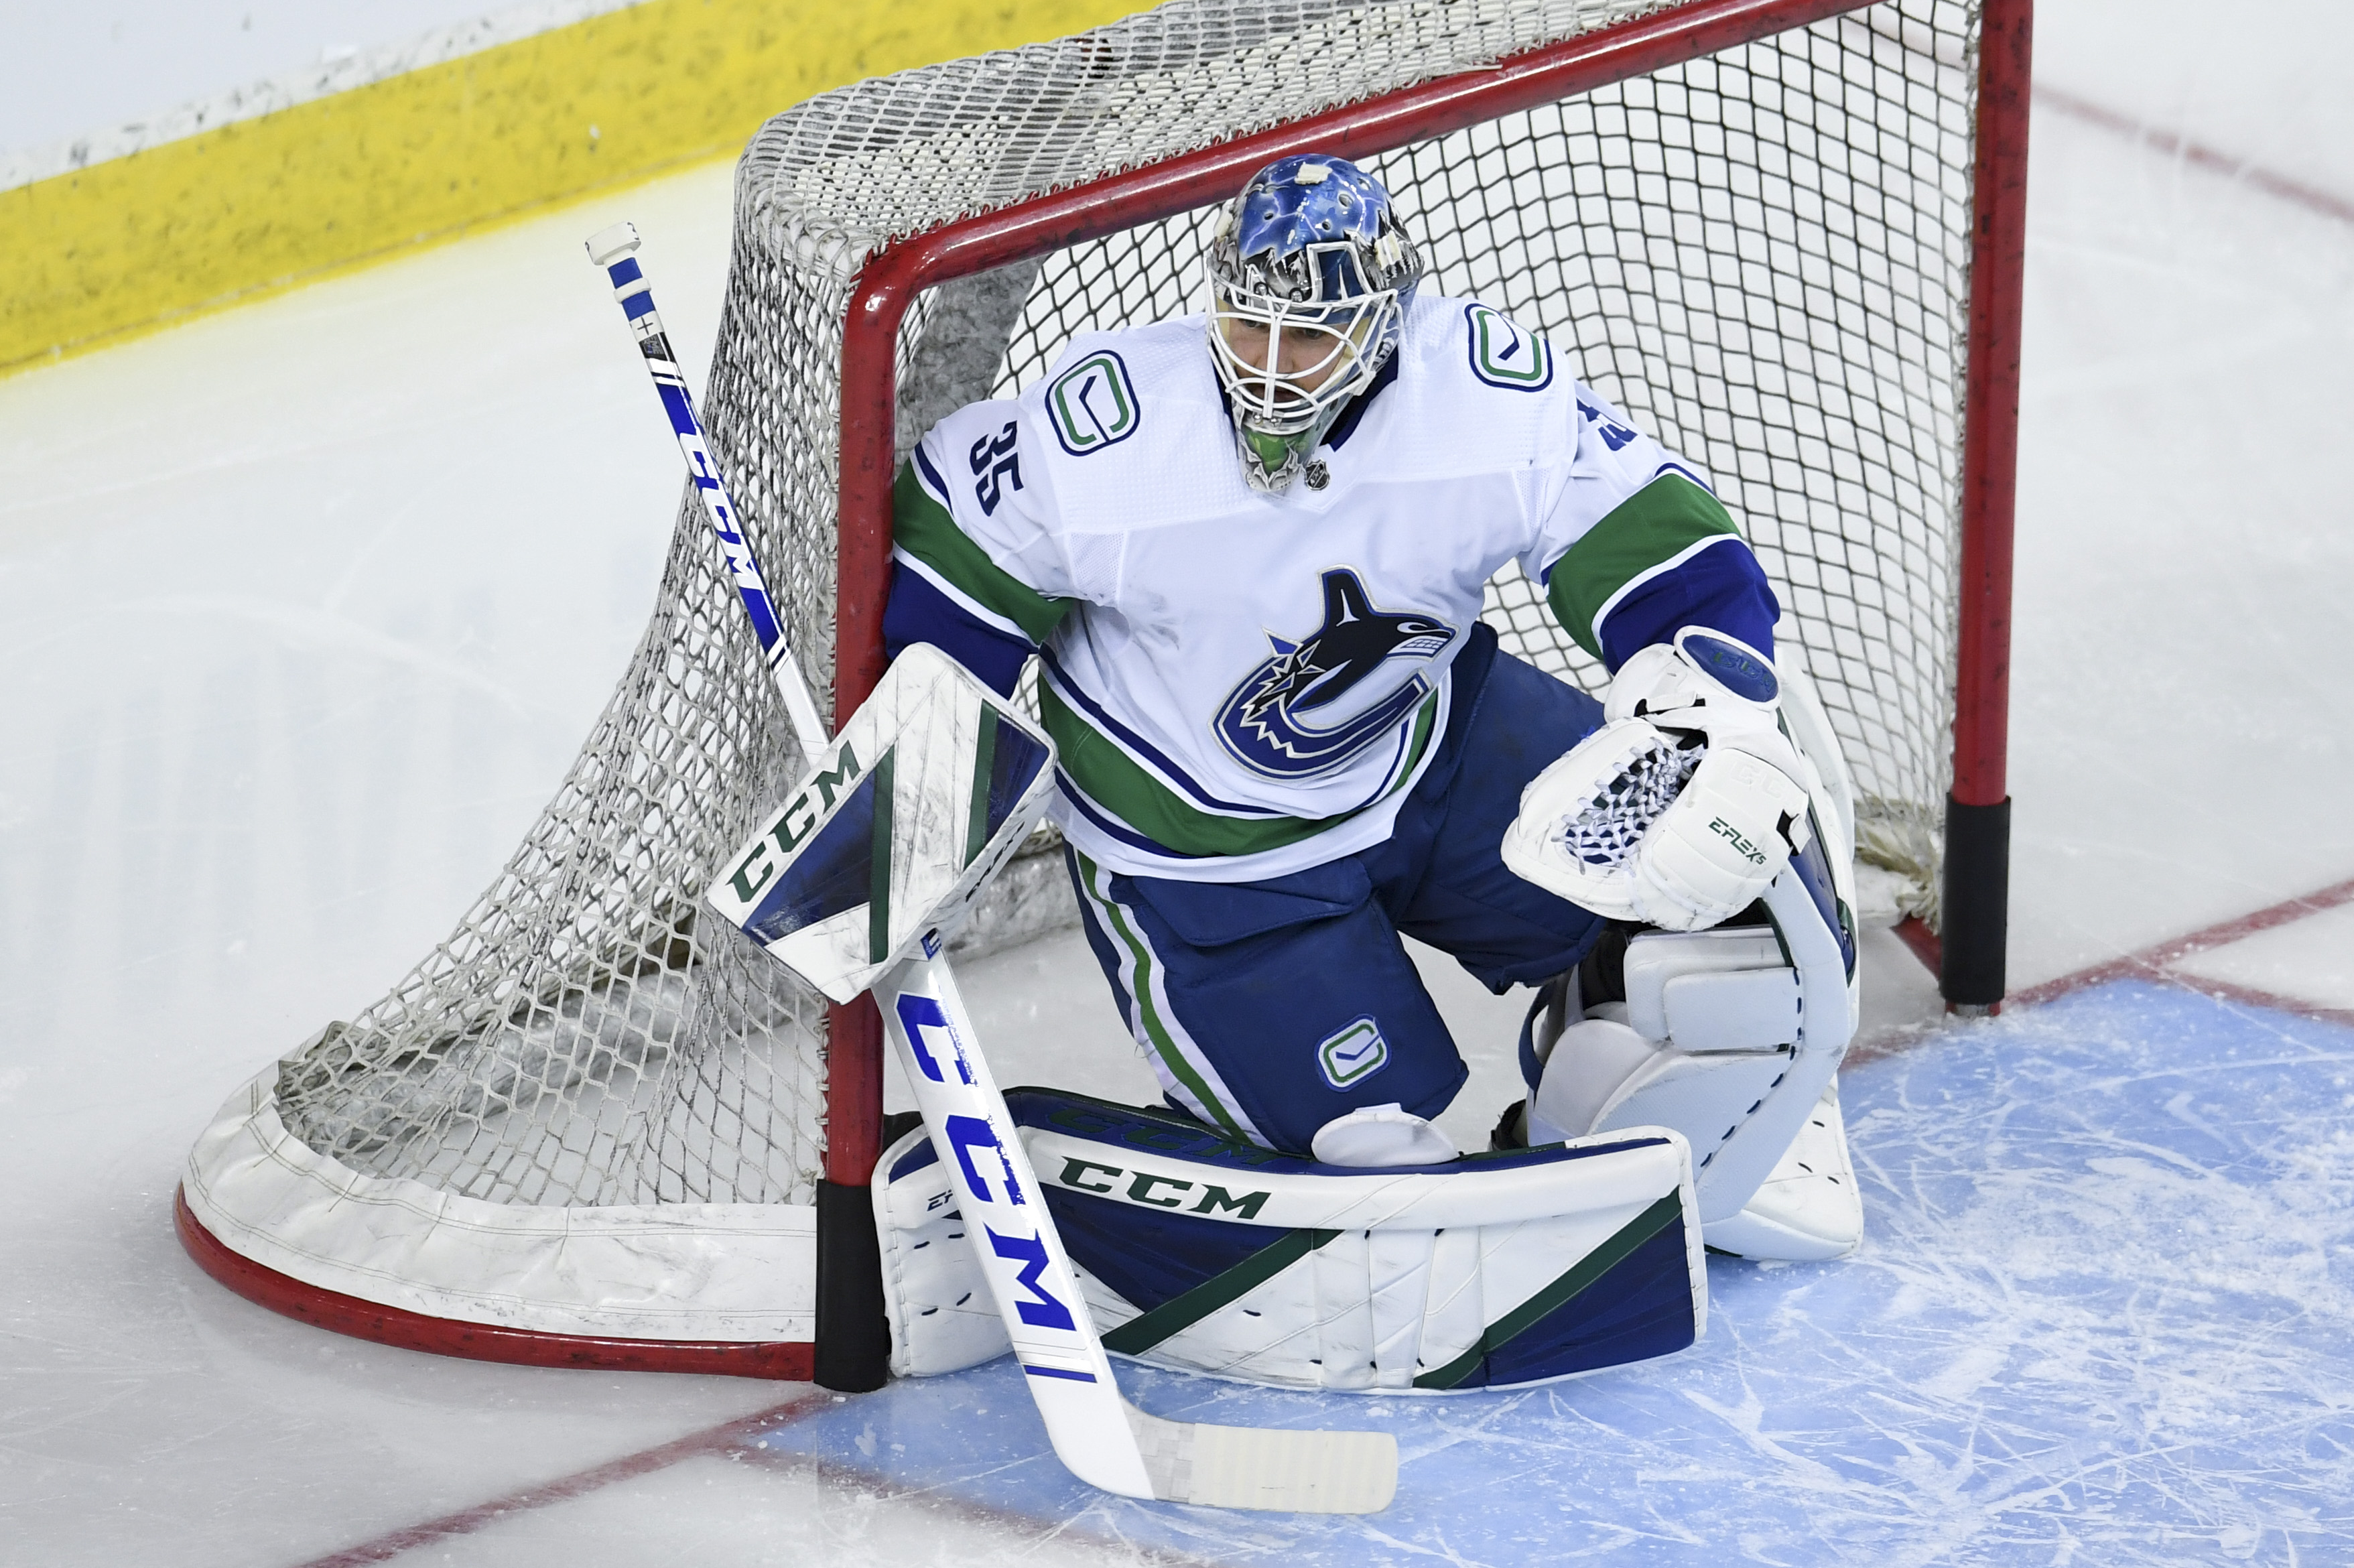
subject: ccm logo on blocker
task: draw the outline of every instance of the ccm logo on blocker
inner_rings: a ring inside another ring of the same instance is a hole
[[[788,854],[800,846],[824,811],[833,808],[837,789],[845,794],[863,771],[854,752],[845,743],[834,771],[820,770],[779,816],[771,835],[779,852]],[[731,875],[731,884],[738,897],[748,904],[776,874],[765,842],[757,842]]]

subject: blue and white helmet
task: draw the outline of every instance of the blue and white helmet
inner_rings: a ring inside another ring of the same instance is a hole
[[[1422,263],[1381,184],[1345,159],[1310,153],[1280,159],[1254,175],[1220,220],[1207,259],[1213,291],[1209,339],[1214,364],[1233,410],[1245,477],[1255,490],[1285,491],[1351,399],[1372,384],[1397,345],[1404,314],[1421,276]]]

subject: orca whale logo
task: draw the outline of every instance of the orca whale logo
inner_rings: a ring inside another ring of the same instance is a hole
[[[1215,729],[1227,752],[1257,773],[1278,779],[1302,779],[1335,771],[1391,734],[1430,694],[1433,685],[1419,673],[1362,713],[1330,727],[1316,727],[1303,716],[1334,703],[1394,658],[1428,659],[1450,644],[1457,629],[1429,615],[1376,609],[1353,570],[1338,568],[1323,573],[1323,624],[1298,643],[1268,633],[1274,654],[1235,686],[1215,720]]]

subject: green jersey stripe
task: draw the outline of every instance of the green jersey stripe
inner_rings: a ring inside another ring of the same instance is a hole
[[[1170,1073],[1191,1091],[1198,1103],[1209,1111],[1229,1136],[1248,1142],[1248,1136],[1184,1054],[1160,1014],[1153,992],[1152,959],[1150,947],[1131,926],[1122,906],[1108,896],[1108,882],[1100,887],[1101,869],[1084,856],[1077,856],[1084,885],[1119,941],[1127,950],[1133,967],[1130,991],[1146,1035]]]
[[[1561,625],[1586,652],[1602,657],[1598,629],[1603,611],[1625,588],[1700,543],[1739,532],[1723,505],[1705,488],[1673,471],[1657,477],[1602,518],[1553,564],[1549,579],[1547,599]]]
[[[1356,810],[1324,819],[1227,817],[1200,809],[1161,782],[1113,739],[1061,698],[1049,682],[1040,681],[1039,691],[1043,725],[1056,746],[1060,765],[1088,800],[1161,845],[1187,855],[1221,856],[1257,853],[1299,842],[1351,820]],[[1414,777],[1433,738],[1439,702],[1435,691],[1416,709],[1405,757],[1390,786],[1376,799],[1386,799]]]
[[[979,604],[1017,625],[1033,642],[1043,643],[1076,600],[1046,598],[998,567],[978,545],[958,526],[951,514],[922,484],[911,462],[902,466],[894,492],[894,543]]]

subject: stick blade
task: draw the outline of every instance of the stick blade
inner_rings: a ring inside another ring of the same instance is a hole
[[[1395,1438],[1388,1433],[1278,1430],[1202,1425],[1195,1426],[1193,1462],[1187,1500],[1210,1506],[1290,1511],[1357,1514],[1381,1511],[1392,1501],[1396,1489],[1398,1460]]]
[[[1158,1499],[1214,1507],[1278,1511],[1360,1514],[1381,1511],[1394,1499],[1399,1462],[1395,1439],[1388,1433],[1304,1431],[1167,1422],[1129,1408],[1128,1412]]]

